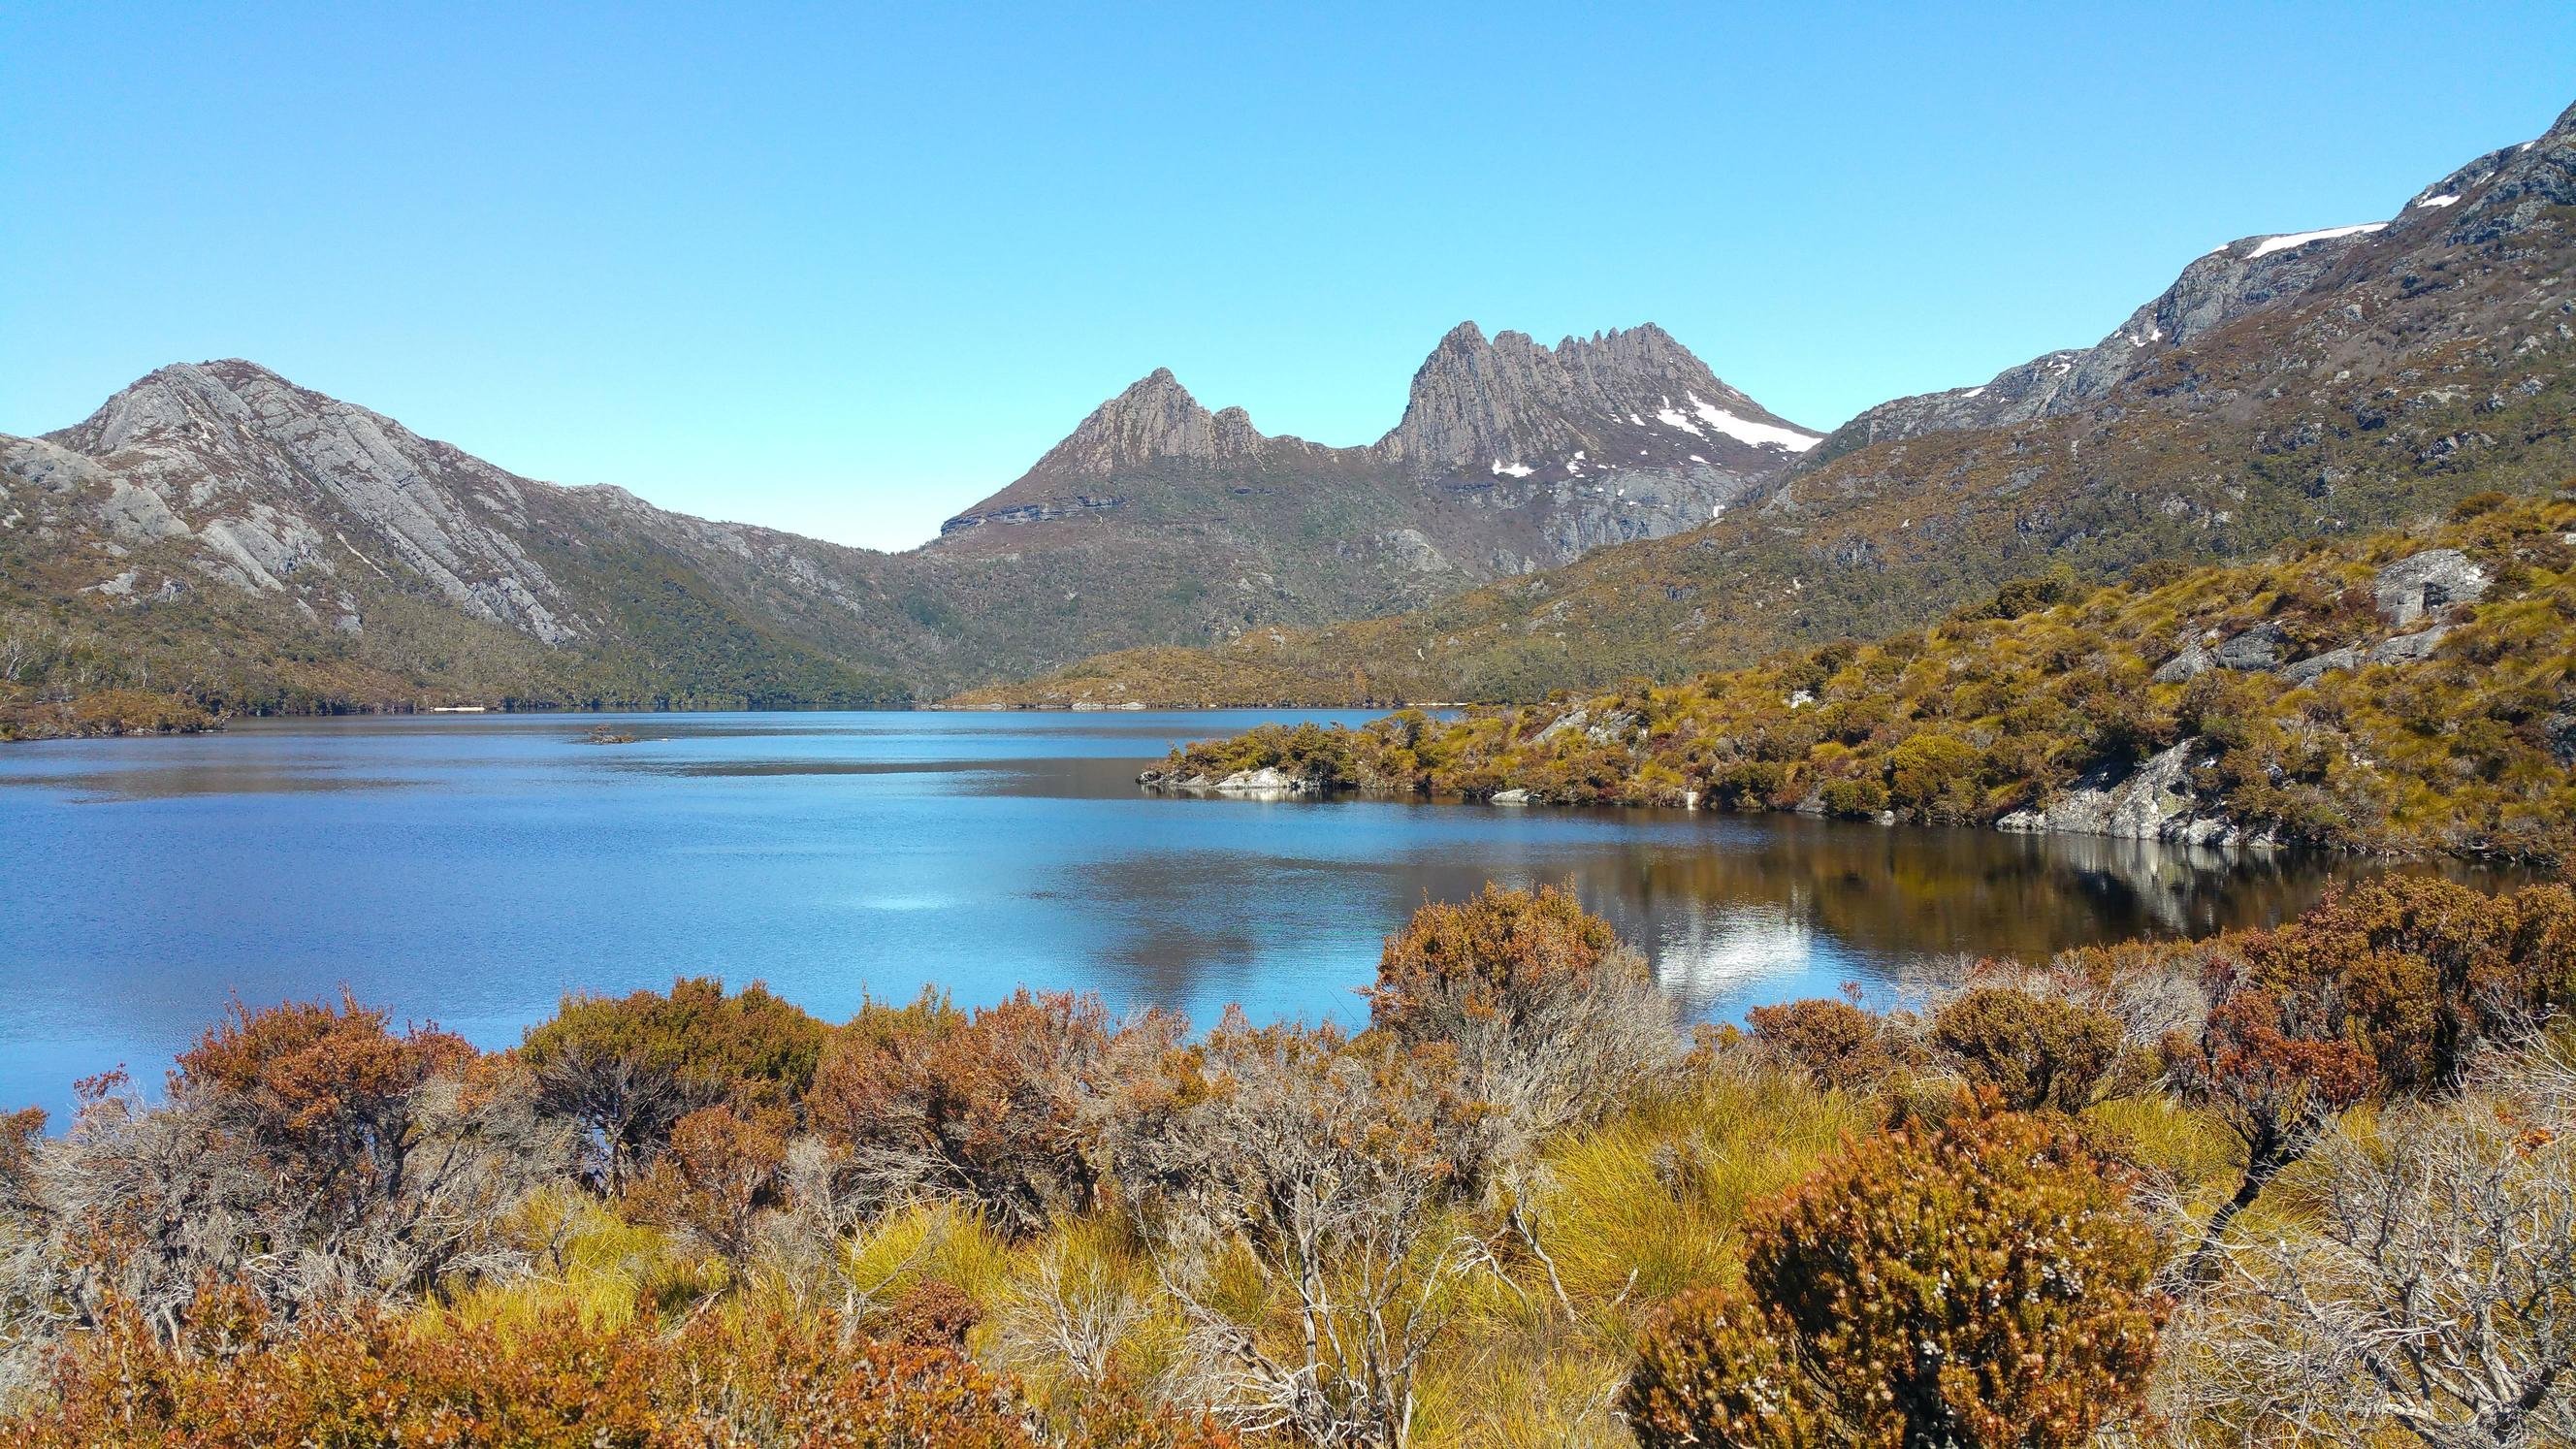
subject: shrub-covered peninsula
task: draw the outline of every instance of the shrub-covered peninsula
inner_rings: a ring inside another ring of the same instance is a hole
[[[1158,790],[1299,793],[1351,790],[1523,804],[1622,803],[2078,832],[2210,843],[2286,843],[2553,863],[2576,853],[2576,499],[2478,496],[2427,528],[2309,545],[2256,563],[2189,569],[2149,564],[2118,585],[2091,588],[2062,572],[2017,581],[1933,626],[1868,642],[1840,641],[1676,683],[1438,715],[1407,709],[1355,730],[1281,725],[1183,748],[1141,778]]]

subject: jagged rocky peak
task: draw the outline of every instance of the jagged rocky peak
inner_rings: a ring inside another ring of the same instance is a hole
[[[1200,404],[1166,367],[1157,369],[1096,409],[1030,471],[1036,475],[1107,476],[1125,468],[1154,463],[1216,464],[1255,454],[1267,440],[1253,426],[1246,411],[1236,406],[1213,413]]]
[[[1811,445],[1816,436],[1779,418],[1721,379],[1669,334],[1652,324],[1561,340],[1553,349],[1520,332],[1503,331],[1489,338],[1471,321],[1445,335],[1415,376],[1402,422],[1377,446],[1390,458],[1418,469],[1500,470],[1565,460],[1630,431],[1663,429],[1676,447],[1696,438],[1703,461],[1722,453],[1724,465],[1742,465],[1750,449],[1785,455]]]
[[[159,368],[118,391],[81,423],[47,436],[59,444],[94,456],[154,442],[204,441],[211,432],[255,429],[263,414],[290,406],[290,396],[323,401],[305,393],[269,369],[239,358],[176,364]]]

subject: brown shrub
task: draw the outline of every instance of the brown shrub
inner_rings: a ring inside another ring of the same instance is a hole
[[[399,1166],[414,1093],[435,1074],[460,1068],[477,1054],[461,1038],[427,1027],[391,1033],[385,1012],[361,1007],[346,994],[337,1008],[323,1003],[288,1003],[254,1013],[235,1001],[224,1019],[179,1056],[170,1083],[173,1102],[215,1108],[280,1170],[327,1199],[366,1194]]]
[[[796,1105],[813,1080],[829,1028],[755,983],[728,998],[718,979],[692,978],[675,981],[668,994],[638,991],[622,998],[567,996],[554,1017],[529,1030],[518,1053],[532,1068],[545,1110],[580,1123],[591,1144],[593,1175],[606,1187],[617,1188],[650,1163],[679,1119],[699,1108],[730,1100],[748,1108]]]
[[[2047,1108],[2070,1113],[2089,1105],[2121,1054],[2121,1025],[2103,1012],[2006,988],[1977,988],[1943,1006],[1933,1018],[1930,1034],[1933,1044],[1955,1060],[1972,1082],[1994,1091],[2005,1108],[2022,1112]]]
[[[620,1332],[592,1327],[576,1314],[558,1314],[518,1331],[442,1320],[408,1323],[372,1313],[286,1325],[266,1315],[255,1295],[214,1287],[169,1342],[126,1310],[57,1358],[47,1394],[0,1427],[0,1439],[37,1449],[122,1445],[196,1449],[260,1449],[295,1443],[373,1449],[493,1445],[521,1449],[742,1449],[751,1445],[829,1445],[847,1449],[1042,1449],[1132,1444],[1162,1449],[1228,1449],[1234,1439],[1203,1420],[1157,1410],[1113,1389],[1089,1397],[1063,1426],[1044,1427],[1014,1383],[986,1372],[952,1348],[855,1340],[828,1314],[811,1321],[703,1315],[675,1338],[641,1327]]]
[[[755,1108],[746,1112],[722,1105],[691,1112],[674,1125],[666,1152],[626,1195],[629,1211],[638,1221],[694,1235],[738,1267],[750,1259],[757,1215],[778,1200],[792,1119],[783,1107]]]
[[[970,1016],[929,995],[904,1009],[871,1006],[831,1037],[807,1103],[812,1124],[845,1153],[863,1189],[885,1198],[946,1192],[979,1203],[1013,1228],[1035,1231],[1054,1209],[1086,1209],[1098,1182],[1092,1102],[1114,1038],[1105,1008],[1092,996],[1021,993]]]
[[[1846,1001],[1818,998],[1754,1008],[1746,1014],[1755,1043],[1781,1063],[1806,1072],[1820,1088],[1864,1092],[1877,1089],[1903,1064],[1884,1019]]]
[[[877,1334],[893,1342],[922,1347],[963,1348],[969,1331],[984,1317],[981,1304],[951,1281],[936,1277],[923,1279],[894,1304]]]
[[[1868,1140],[1750,1218],[1745,1285],[1685,1293],[1645,1335],[1621,1404],[1640,1443],[1654,1449],[1689,1445],[1790,1446],[2079,1446],[2138,1404],[2145,1387],[2165,1306],[2149,1287],[2160,1256],[2153,1235],[2062,1119],[1959,1113],[1942,1125],[1913,1127]]]
[[[1445,1038],[1448,1026],[1460,1015],[1489,1015],[1516,1029],[1558,995],[1585,987],[1619,945],[1610,924],[1584,910],[1570,892],[1546,886],[1533,893],[1488,884],[1478,896],[1456,904],[1425,904],[1385,944],[1374,986],[1368,990],[1372,1024],[1410,1042]]]

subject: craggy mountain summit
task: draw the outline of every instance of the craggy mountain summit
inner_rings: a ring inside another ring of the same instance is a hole
[[[1460,585],[1562,564],[1601,544],[1668,535],[1695,525],[1780,472],[1822,436],[1783,421],[1716,377],[1697,357],[1652,324],[1544,346],[1515,331],[1487,337],[1470,322],[1449,332],[1415,375],[1402,421],[1374,445],[1340,448],[1260,432],[1240,407],[1209,412],[1165,369],[1147,376],[1101,407],[1011,486],[947,521],[938,547],[965,554],[1026,549],[1035,535],[1062,546],[1075,522],[1097,526],[1097,546],[1133,546],[1142,528],[1181,533],[1277,582],[1283,569],[1305,595],[1339,598],[1325,611],[1335,618],[1383,611],[1383,599],[1446,595]]]
[[[1892,401],[1861,414],[1705,527],[1597,551],[1551,573],[1507,580],[1404,614],[1317,631],[1254,632],[1212,651],[1145,650],[1087,661],[1018,687],[970,693],[963,703],[1030,705],[1376,703],[1402,700],[1517,699],[1748,662],[1780,648],[1909,630],[2018,577],[2064,565],[2086,579],[2122,578],[2147,561],[2253,558],[2286,543],[2419,520],[2478,490],[2545,491],[2576,478],[2576,109],[2535,140],[2484,155],[2420,191],[2389,220],[2233,241],[2190,263],[2171,286],[2093,348],[2046,354],[1976,386]]]
[[[1013,485],[960,515],[925,548],[892,555],[658,510],[616,487],[563,488],[523,478],[243,360],[174,365],[139,379],[78,425],[38,438],[0,439],[0,689],[76,692],[116,686],[176,691],[228,708],[333,708],[448,698],[564,704],[759,705],[893,703],[1034,672],[1104,648],[1222,641],[1250,627],[1320,624],[1428,603],[1481,583],[1564,563],[1599,544],[1677,533],[1776,476],[1819,437],[1770,415],[1653,326],[1543,346],[1462,325],[1420,370],[1403,423],[1376,445],[1342,449],[1260,434],[1240,408],[1210,414],[1163,370],[1106,403]]]

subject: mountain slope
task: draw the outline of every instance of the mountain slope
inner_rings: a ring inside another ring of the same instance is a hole
[[[1062,590],[1088,596],[1081,633],[1112,632],[1169,643],[1225,640],[1251,628],[1373,617],[1449,596],[1471,586],[1568,562],[1597,546],[1682,532],[1776,476],[1819,436],[1785,423],[1721,381],[1668,335],[1651,325],[1543,346],[1516,332],[1487,337],[1465,323],[1446,336],[1415,376],[1402,422],[1374,445],[1342,448],[1261,433],[1239,407],[1209,412],[1167,371],[1156,371],[1101,407],[1014,484],[952,518],[922,557],[956,571],[998,559],[1049,572]],[[1710,417],[1726,420],[1737,435],[1713,431]]]
[[[1471,326],[1452,333],[1417,379],[1406,423],[1377,446],[1344,450],[1258,434],[1239,410],[1210,414],[1162,371],[1102,407],[1018,481],[912,553],[885,554],[662,511],[615,487],[564,488],[528,480],[242,360],[164,367],[120,392],[85,421],[39,439],[0,438],[0,692],[72,694],[119,685],[167,691],[236,710],[336,708],[459,698],[526,704],[795,706],[899,703],[1137,643],[1205,642],[1271,623],[1316,624],[1417,606],[1479,583],[1570,559],[1596,544],[1676,532],[1778,473],[1812,437],[1762,412],[1653,327],[1542,349],[1509,332],[1489,343]],[[1677,387],[1719,401],[1777,438],[1721,447],[1634,418]],[[1615,445],[1620,464],[1568,463],[1551,482],[1516,461],[1528,449]],[[1479,472],[1459,459],[1459,447],[1509,449]]]
[[[1836,815],[2203,843],[2282,842],[2561,863],[2576,857],[2576,501],[2488,496],[2467,499],[2441,527],[2327,544],[2275,562],[2185,570],[2096,590],[2059,575],[2039,587],[2014,586],[1931,627],[1859,645],[1842,641],[1676,684],[1435,719],[1410,710],[1350,732],[1276,726],[1179,750],[1147,782],[1181,792],[1262,787],[1306,793],[1344,789],[1529,803],[1620,803]]]
[[[2385,224],[2234,242],[2191,264],[2174,286],[2095,348],[2040,357],[1981,386],[1897,401],[1855,418],[1754,498],[1699,531],[1602,550],[1552,573],[1508,581],[1403,616],[1321,631],[1247,636],[1209,659],[1104,658],[960,702],[1020,705],[1520,699],[1642,675],[1667,678],[1838,635],[1872,636],[1915,626],[2012,578],[2063,564],[2090,578],[2118,577],[2149,560],[2247,558],[2284,543],[2416,518],[2479,489],[2541,490],[2576,476],[2576,111],[2536,141],[2485,156],[2436,183]]]

